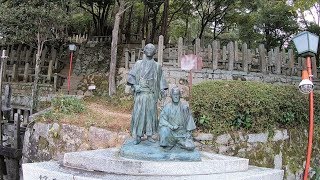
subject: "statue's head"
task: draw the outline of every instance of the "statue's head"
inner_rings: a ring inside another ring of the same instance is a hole
[[[156,51],[156,49],[154,45],[150,43],[148,44],[144,47],[144,54],[148,57],[153,57],[155,55]]]
[[[173,102],[175,103],[179,103],[181,95],[181,92],[179,88],[175,87],[171,89],[171,97]]]

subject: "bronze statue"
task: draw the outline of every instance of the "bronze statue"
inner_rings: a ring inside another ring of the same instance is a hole
[[[151,137],[157,132],[158,128],[157,107],[157,101],[163,97],[166,89],[168,89],[166,81],[164,78],[162,70],[161,65],[154,61],[153,57],[156,52],[156,47],[152,44],[147,44],[144,48],[144,52],[145,56],[142,60],[138,60],[130,71],[128,75],[128,79],[127,84],[131,86],[132,90],[134,93],[134,107],[132,115],[131,124],[131,134],[134,139],[135,137],[134,144],[138,144],[141,142],[141,138],[145,135],[147,136],[147,140],[151,142],[155,142]]]
[[[177,145],[181,148],[191,151],[195,149],[195,145],[192,139],[192,130],[196,129],[195,123],[190,111],[188,105],[181,102],[180,99],[181,94],[180,89],[174,87],[171,91],[172,102],[164,106],[164,107],[160,114],[159,131],[160,142],[160,146],[166,148],[171,148]]]

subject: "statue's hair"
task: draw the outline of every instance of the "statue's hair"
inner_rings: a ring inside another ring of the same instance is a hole
[[[181,91],[178,87],[174,87],[171,89],[170,96],[171,94],[171,97],[174,92],[178,92],[179,94],[180,95],[181,95]]]

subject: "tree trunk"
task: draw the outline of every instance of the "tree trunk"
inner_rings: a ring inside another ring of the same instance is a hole
[[[37,109],[38,105],[38,85],[40,70],[41,56],[44,44],[44,43],[45,42],[40,40],[40,35],[38,32],[38,38],[37,51],[36,58],[35,71],[35,75],[33,84],[32,93],[32,105],[30,115],[32,114],[34,109]]]
[[[131,26],[132,22],[131,23],[133,11],[133,5],[130,9],[130,12],[129,13],[127,22],[125,35],[126,43],[130,43],[131,33],[130,35],[131,30]]]
[[[141,29],[141,36],[142,40],[145,39],[146,39],[147,31],[148,22],[147,24],[148,20],[147,21],[148,14],[148,9],[147,5],[144,5],[144,12],[142,24]]]
[[[109,96],[111,96],[115,94],[116,92],[116,83],[115,79],[116,71],[117,53],[118,37],[120,22],[122,13],[124,12],[124,8],[125,4],[124,0],[120,0],[119,9],[118,13],[115,15],[115,19],[114,26],[112,33],[111,54],[111,58],[109,76]]]
[[[164,36],[164,44],[167,44],[169,39],[167,36],[168,24],[168,18],[169,4],[169,0],[165,0],[164,2],[163,17],[162,21],[161,34],[162,35]]]

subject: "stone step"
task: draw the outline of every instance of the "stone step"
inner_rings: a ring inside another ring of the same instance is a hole
[[[159,175],[136,175],[114,174],[110,174],[105,172],[89,171],[82,170],[64,167],[63,165],[56,161],[49,161],[51,162],[34,163],[22,164],[23,174],[23,179],[26,180],[45,179],[68,180],[152,180],[192,180],[283,180],[283,171],[279,170],[249,166],[247,171],[227,173],[215,174],[193,175],[178,176],[174,175],[169,176]],[[110,163],[109,166],[113,166]],[[165,166],[162,168],[166,168]]]

